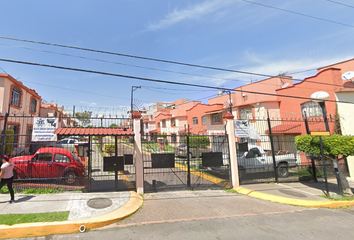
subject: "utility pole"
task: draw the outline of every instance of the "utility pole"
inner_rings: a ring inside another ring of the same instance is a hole
[[[130,115],[131,113],[130,120],[131,118],[131,122],[130,126],[131,124],[131,129],[133,129],[133,93],[136,89],[140,89],[142,87],[140,86],[132,86],[131,93],[131,110]]]

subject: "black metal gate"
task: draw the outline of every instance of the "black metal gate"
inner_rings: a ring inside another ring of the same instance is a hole
[[[229,186],[229,155],[227,137],[223,135],[218,136],[182,134],[178,135],[173,134],[169,135],[162,134],[150,139],[148,137],[142,140],[143,157],[144,167],[144,186],[145,192],[169,190],[183,190],[188,189],[192,190],[199,189],[223,189]]]
[[[133,164],[133,157],[134,145],[129,141],[130,137],[110,136],[95,136],[91,138],[90,143],[91,154],[88,166],[89,179],[90,179],[88,186],[89,191],[103,191],[114,190],[118,191],[131,190],[135,188],[135,167]]]

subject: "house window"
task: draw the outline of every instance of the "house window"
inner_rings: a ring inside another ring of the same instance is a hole
[[[148,129],[148,123],[145,123],[145,128]]]
[[[12,88],[11,99],[11,105],[13,105],[19,107],[20,105],[20,98],[21,94],[20,90],[16,87],[14,87]]]
[[[214,113],[216,114],[212,114],[212,122],[213,124],[217,123],[221,123],[221,114],[219,113]]]
[[[202,125],[206,125],[206,116],[203,116],[202,119]]]
[[[244,120],[254,119],[253,118],[252,108],[241,108],[243,109],[239,109],[239,119]]]
[[[31,112],[35,113],[36,111],[37,102],[36,99],[32,98],[31,100],[30,107],[30,112]]]
[[[157,125],[158,128],[160,128],[160,122],[158,122]]]
[[[193,125],[198,125],[198,119],[199,118],[195,117],[191,120],[193,120]]]
[[[177,139],[176,134],[172,134],[171,137],[171,141],[172,143],[176,143],[177,141]]]
[[[171,119],[171,126],[174,127],[176,126],[176,120],[175,119]]]
[[[166,120],[163,120],[162,123],[162,127],[166,127]]]
[[[301,104],[301,108],[302,116],[305,117],[319,117],[323,116],[321,107],[320,106],[318,103],[311,101],[309,101]]]
[[[57,117],[57,112],[55,112],[54,115],[54,117]]]
[[[27,126],[27,137],[26,142],[27,144],[31,143],[32,138],[32,134],[33,126]]]

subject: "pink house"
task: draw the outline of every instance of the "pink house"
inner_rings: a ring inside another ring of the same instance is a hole
[[[40,108],[41,98],[36,91],[25,86],[19,81],[15,79],[11,76],[7,74],[0,73],[0,97],[1,101],[0,106],[0,111],[1,115],[0,120],[0,128],[2,132],[4,125],[4,119],[5,113],[7,113],[9,107],[9,118],[7,124],[7,128],[14,130],[15,135],[19,135],[14,139],[14,146],[16,151],[19,149],[28,149],[31,141],[31,135],[33,127],[33,117],[40,115]]]

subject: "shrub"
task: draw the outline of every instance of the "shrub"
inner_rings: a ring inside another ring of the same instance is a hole
[[[11,154],[13,150],[13,144],[11,143],[14,143],[14,130],[12,129],[7,129],[6,131],[5,146],[5,150],[4,152],[5,156],[7,154]],[[11,135],[13,136],[8,136]]]
[[[206,147],[210,146],[210,141],[209,137],[205,136],[193,136],[189,137],[189,142],[190,146],[197,147]],[[185,144],[187,144],[187,138],[185,138]]]
[[[105,151],[109,153],[109,154],[113,154],[111,153],[115,152],[115,144],[105,144],[104,147]]]

